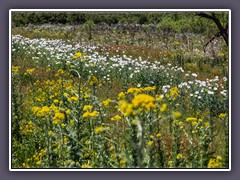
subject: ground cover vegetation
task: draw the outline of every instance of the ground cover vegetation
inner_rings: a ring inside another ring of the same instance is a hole
[[[208,19],[198,16],[193,12],[16,12],[12,12],[12,42],[11,61],[12,65],[11,80],[12,85],[11,98],[11,163],[13,168],[228,168],[229,158],[229,95],[228,48],[222,36],[211,38],[219,32],[216,24]],[[228,12],[216,12],[216,16],[225,27],[227,22]]]

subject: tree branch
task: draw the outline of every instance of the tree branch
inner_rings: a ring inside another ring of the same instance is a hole
[[[198,16],[203,17],[211,20],[214,21],[214,22],[217,26],[221,34],[221,35],[225,41],[225,42],[227,45],[228,47],[228,30],[227,28],[229,27],[224,28],[221,23],[219,19],[216,16],[214,12],[209,13],[205,12],[200,12],[195,14]]]
[[[204,54],[206,51],[206,49],[209,43],[210,43],[216,38],[221,36],[221,33],[219,32],[211,38],[204,46]]]

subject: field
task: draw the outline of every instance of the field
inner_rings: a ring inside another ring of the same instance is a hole
[[[11,161],[12,168],[164,168],[229,168],[229,95],[228,48],[223,39],[218,37],[211,41],[204,50],[204,46],[217,29],[210,21],[185,13],[162,15],[158,23],[152,14],[145,17],[151,17],[148,24],[144,15],[129,16],[105,14],[96,19],[87,20],[88,15],[75,17],[85,17],[84,23],[75,23],[78,19],[73,21],[71,16],[63,21],[64,17],[58,16],[57,20],[53,18],[50,25],[51,15],[46,21],[46,16],[41,15],[31,16],[18,16],[18,12],[14,12],[12,29],[11,62],[12,66],[11,89]],[[137,23],[132,20],[138,18],[143,21],[145,23]],[[121,22],[116,22],[118,17],[124,18]],[[191,20],[183,23],[183,18]]]

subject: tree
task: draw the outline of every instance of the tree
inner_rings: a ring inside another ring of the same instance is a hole
[[[208,44],[214,40],[216,38],[222,36],[227,46],[228,46],[228,22],[226,22],[225,28],[222,22],[220,21],[220,17],[215,14],[217,13],[213,12],[200,12],[195,15],[212,20],[216,25],[219,31],[219,32],[212,37],[206,44],[204,47],[204,52]]]

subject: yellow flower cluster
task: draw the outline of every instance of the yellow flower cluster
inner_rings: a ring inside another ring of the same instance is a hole
[[[35,70],[35,68],[30,68],[32,69],[27,69],[25,73],[23,74],[25,75],[32,74]]]
[[[81,168],[93,168],[88,164],[90,163],[86,163],[82,164]]]
[[[35,126],[32,121],[29,121],[26,125],[22,126],[20,126],[20,129],[22,132],[27,134],[28,132],[30,134],[31,132],[32,134],[35,128]]]
[[[210,159],[208,164],[208,168],[221,168],[222,167],[222,163],[221,160],[222,162],[222,157],[220,156],[215,157],[217,158],[212,158]]]
[[[227,117],[227,114],[223,113],[222,112],[219,116],[219,118],[223,118]]]
[[[118,95],[118,99],[126,98],[125,97],[125,93],[124,92],[120,92]]]
[[[128,116],[132,115],[133,109],[133,105],[129,103],[128,103],[124,100],[123,100],[119,102],[119,109],[123,112],[124,116]]]
[[[136,108],[140,107],[149,111],[151,109],[155,108],[155,98],[149,95],[145,94],[140,94],[136,95],[132,101],[133,107]]]
[[[143,91],[139,88],[130,88],[127,90],[127,94],[135,93],[139,93]]]
[[[88,111],[83,114],[83,118],[92,117],[96,117],[99,113],[99,112],[95,110],[92,112],[88,112]]]
[[[94,131],[97,135],[98,134],[109,130],[111,128],[107,127],[103,127],[104,123],[102,123],[102,125],[98,127],[95,128]]]
[[[223,58],[224,54],[224,53],[220,51],[217,53],[217,56],[222,56]]]
[[[46,153],[47,152],[46,148],[43,149],[41,149],[40,152],[36,152],[32,157],[26,159],[26,163],[23,163],[22,166],[28,168],[29,168],[31,167],[27,164],[36,163],[37,166],[39,166],[43,163],[42,162],[41,160]]]
[[[156,86],[151,86],[153,87],[147,87],[143,88],[143,91],[152,91],[156,89]]]
[[[173,112],[172,113],[175,118],[177,118],[181,116],[181,113],[178,111],[175,111]]]
[[[122,119],[122,117],[118,115],[117,115],[113,117],[112,116],[111,121],[117,121]]]
[[[76,52],[72,57],[73,60],[77,59],[86,55],[86,53]]]
[[[73,101],[78,101],[78,97],[74,96],[69,98],[66,100],[70,102]]]
[[[178,153],[176,158],[178,159],[182,159],[183,157],[183,155],[179,153],[179,155]]]
[[[95,110],[92,112],[90,111],[94,108],[93,107],[92,105],[86,105],[83,107],[83,111],[88,111],[83,114],[83,118],[91,117],[95,117],[99,114],[101,114],[99,112]]]
[[[148,141],[148,144],[146,144],[150,147],[153,146],[154,142],[152,141]]]
[[[62,124],[62,120],[64,120],[65,116],[63,113],[58,112],[54,114],[56,115],[53,117],[53,124],[57,125]]]
[[[43,117],[50,114],[51,109],[47,106],[43,106],[42,108],[35,106],[32,108],[33,113],[38,117]]]
[[[169,94],[168,92],[165,96],[168,98],[172,98],[172,100],[174,100],[178,97],[179,93],[179,89],[175,86],[176,87],[171,88],[169,92]]]
[[[19,72],[20,66],[12,66],[12,73],[14,74],[18,74]]]
[[[85,111],[92,110],[93,106],[91,105],[85,105],[83,109],[83,111]]]
[[[167,104],[165,103],[161,105],[163,106],[160,107],[160,111],[163,112],[167,110]]]
[[[187,122],[193,121],[197,121],[197,118],[191,117],[189,117],[187,118],[186,119]]]
[[[103,101],[103,105],[107,107],[111,101],[109,98],[107,100]]]
[[[152,91],[156,89],[156,86],[152,86],[152,88],[150,85],[149,87],[141,88],[137,88],[133,87],[135,88],[130,88],[127,90],[127,94],[129,94],[134,93],[132,94],[137,93],[141,93],[143,91]]]
[[[120,162],[121,167],[126,167],[126,160],[124,159],[123,158]]]
[[[91,85],[95,85],[99,82],[96,76],[92,75],[90,78],[90,80],[89,84]]]
[[[59,69],[56,74],[55,76],[58,76],[64,74],[64,70],[63,69]]]

